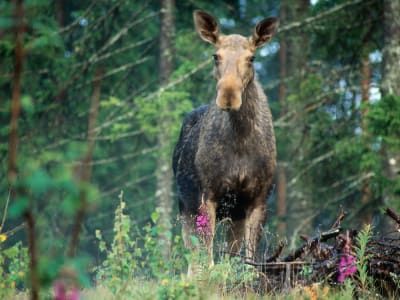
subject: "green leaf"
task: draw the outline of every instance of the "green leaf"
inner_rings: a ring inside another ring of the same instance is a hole
[[[157,223],[158,220],[160,216],[160,212],[158,211],[154,211],[151,215],[151,221],[152,219],[153,223]]]
[[[168,231],[164,231],[166,232],[164,233],[166,238],[169,240],[173,239],[172,238],[172,232],[170,230],[166,230]]]
[[[61,207],[62,211],[68,215],[69,216],[73,216],[77,210],[79,206],[79,198],[77,195],[73,194],[70,194],[64,197],[64,201],[62,202]]]
[[[197,246],[199,244],[199,240],[196,236],[192,235],[190,235],[190,239],[192,244],[195,246]]]
[[[141,248],[136,248],[135,251],[135,255],[140,258],[141,256],[142,258],[142,252]]]
[[[19,249],[18,244],[19,243],[15,244],[11,247],[2,251],[7,258],[10,259],[17,257],[19,254]]]
[[[52,180],[47,173],[42,169],[36,169],[25,181],[25,182],[28,188],[29,188],[33,195],[38,196],[48,191],[48,189],[52,187]]]
[[[26,113],[31,114],[34,112],[34,106],[32,100],[33,99],[29,96],[25,95],[21,97],[21,104],[22,108]]]
[[[27,197],[21,196],[20,196],[10,205],[10,209],[9,211],[10,217],[14,218],[18,218],[19,217],[27,211],[29,206],[29,200]]]

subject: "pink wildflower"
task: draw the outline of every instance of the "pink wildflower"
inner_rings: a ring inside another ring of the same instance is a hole
[[[80,299],[79,295],[79,291],[76,287],[72,287],[68,292],[63,281],[61,280],[56,280],[53,285],[54,289],[54,300],[78,300]]]
[[[339,282],[344,282],[346,278],[356,273],[357,269],[355,265],[356,259],[355,257],[349,254],[345,253],[340,258],[338,272],[339,270],[338,281]]]
[[[206,236],[210,236],[211,234],[210,217],[209,219],[207,208],[205,204],[202,204],[199,209],[199,214],[196,219],[196,228],[198,232]]]
[[[196,223],[197,229],[198,232],[208,236],[209,235],[211,234],[210,229],[210,221],[208,216],[206,215],[198,215],[196,219]]]
[[[351,246],[351,241],[349,237],[349,233],[347,232],[345,243],[342,250],[343,251],[339,261],[338,272],[338,276],[337,281],[340,282],[344,282],[346,278],[356,273],[357,271],[356,265],[356,260],[355,256],[352,255]]]

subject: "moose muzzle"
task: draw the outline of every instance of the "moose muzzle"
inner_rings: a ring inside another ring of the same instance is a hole
[[[220,79],[217,86],[217,92],[216,103],[219,108],[223,110],[235,110],[235,111],[239,110],[242,104],[242,85],[241,81],[235,78],[230,77],[226,77]]]

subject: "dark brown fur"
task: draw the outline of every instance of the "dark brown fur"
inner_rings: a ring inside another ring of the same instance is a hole
[[[277,20],[273,18],[265,19],[257,25],[251,38],[247,38],[239,35],[221,35],[216,20],[205,12],[195,11],[194,18],[196,28],[201,37],[215,46],[215,75],[218,81],[216,100],[209,105],[198,108],[186,117],[183,124],[180,137],[175,149],[173,159],[174,174],[177,182],[180,212],[183,219],[183,230],[186,246],[191,247],[189,235],[196,234],[195,220],[201,204],[206,205],[211,224],[211,237],[206,240],[212,264],[212,251],[216,220],[228,216],[232,221],[232,232],[229,236],[230,251],[236,252],[240,250],[243,238],[246,243],[246,257],[255,258],[261,229],[266,222],[266,200],[272,185],[276,161],[275,139],[271,116],[266,97],[254,76],[252,58],[257,48],[270,40],[277,28]]]

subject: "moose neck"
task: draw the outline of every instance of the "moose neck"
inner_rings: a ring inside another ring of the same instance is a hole
[[[253,78],[249,83],[243,92],[242,97],[242,104],[239,110],[235,111],[228,111],[230,125],[234,134],[244,137],[248,136],[252,132],[256,120],[257,104],[257,90],[256,85]]]

